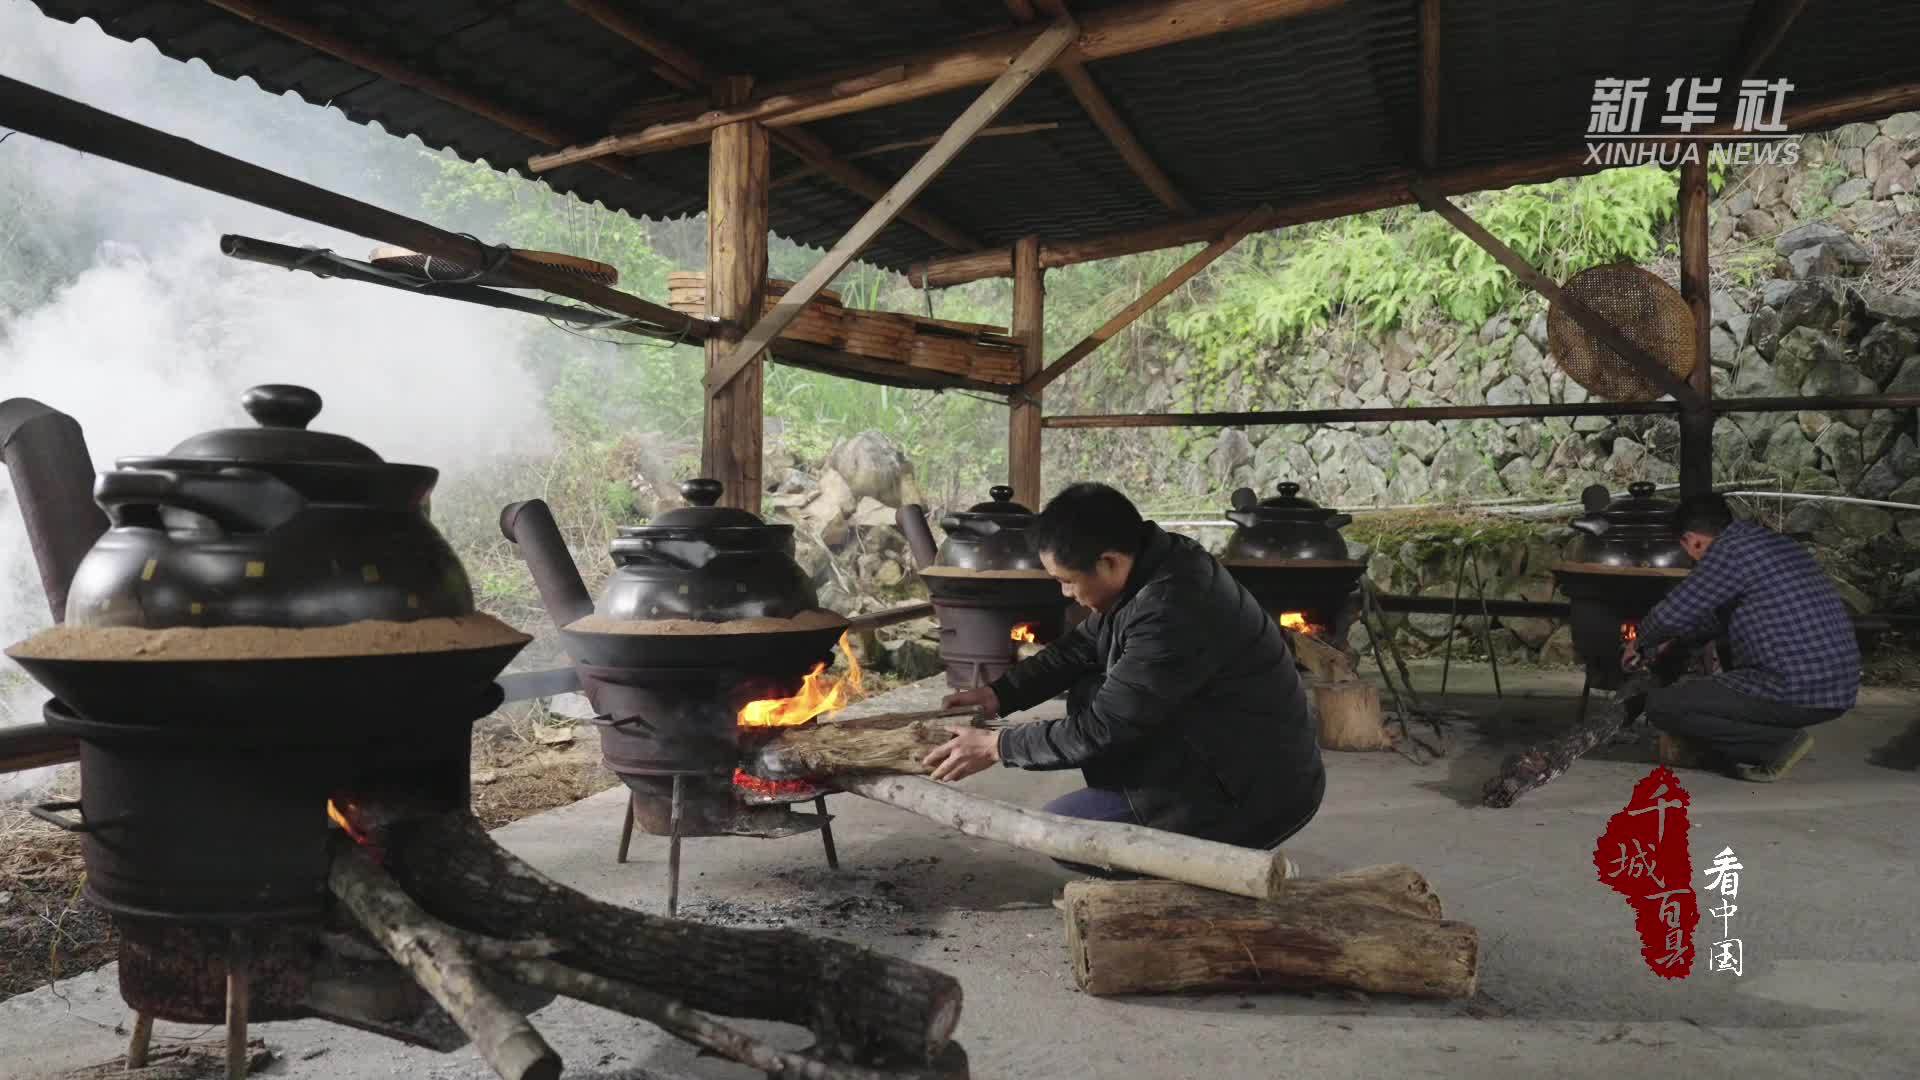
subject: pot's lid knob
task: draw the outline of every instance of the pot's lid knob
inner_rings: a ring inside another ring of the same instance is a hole
[[[285,384],[265,384],[250,388],[243,393],[241,405],[255,421],[264,427],[304,429],[316,418],[322,407],[322,398],[317,392],[309,388]]]
[[[1646,499],[1652,496],[1656,490],[1656,484],[1645,480],[1631,483],[1628,489],[1630,495],[1637,499]]]
[[[1012,500],[1014,492],[1012,487],[1004,485],[997,485],[990,488],[989,493],[991,498],[997,502],[1008,502]]]
[[[680,494],[692,505],[702,507],[710,507],[716,505],[724,491],[724,485],[720,481],[707,478],[688,479],[679,486]]]
[[[1297,482],[1286,481],[1278,484],[1278,491],[1283,498],[1291,499],[1295,497],[1300,490],[1300,486]]]

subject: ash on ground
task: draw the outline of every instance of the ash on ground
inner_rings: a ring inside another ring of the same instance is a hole
[[[900,860],[889,867],[870,870],[805,867],[775,871],[765,892],[774,894],[755,897],[694,897],[681,906],[681,918],[718,925],[752,928],[791,928],[803,930],[855,930],[885,932],[909,937],[938,938],[940,933],[924,925],[922,913],[930,908],[924,893],[928,868],[940,861],[937,856]]]

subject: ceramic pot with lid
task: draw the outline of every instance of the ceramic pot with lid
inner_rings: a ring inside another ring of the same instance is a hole
[[[78,565],[69,591],[66,622],[73,625],[157,628],[238,625],[298,628],[339,625],[370,619],[400,621],[471,614],[474,609],[470,582],[459,560],[424,512],[439,473],[426,466],[387,463],[370,448],[346,436],[307,430],[323,406],[319,393],[295,385],[261,385],[244,392],[242,405],[259,426],[207,432],[185,440],[164,456],[122,458],[96,481],[94,493],[111,526]]]
[[[1301,560],[1348,560],[1347,545],[1339,530],[1352,521],[1351,515],[1325,508],[1299,495],[1300,486],[1293,482],[1281,482],[1276,496],[1260,501],[1251,488],[1240,488],[1232,494],[1233,509],[1225,515],[1238,526],[1221,555],[1224,562],[1263,562]]]
[[[1031,531],[1036,515],[1030,508],[1012,500],[1013,488],[1003,485],[990,488],[991,500],[975,504],[965,511],[948,512],[939,522],[946,535],[936,554],[935,565],[970,570],[1028,570],[1045,573],[1032,541]]]
[[[1694,562],[1680,543],[1676,502],[1654,498],[1655,484],[1642,481],[1629,484],[1628,495],[1614,500],[1605,485],[1594,484],[1583,491],[1582,503],[1586,513],[1568,524],[1580,534],[1569,561],[1625,567],[1690,569]]]
[[[794,527],[767,523],[747,510],[716,506],[724,490],[720,482],[709,478],[685,481],[679,489],[690,505],[660,514],[645,525],[620,527],[610,549],[615,566],[596,609],[603,616],[624,620],[684,619],[717,622],[756,617],[787,618],[818,607],[817,595],[809,577],[795,560]]]

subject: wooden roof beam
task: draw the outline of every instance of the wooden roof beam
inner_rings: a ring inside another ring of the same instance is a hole
[[[1212,240],[1246,210],[1136,230],[1042,244],[1040,266],[1049,269]],[[1585,146],[1550,156],[1440,172],[1424,177],[1429,188],[1446,195],[1460,195],[1601,172],[1613,166],[1592,160]],[[1782,118],[1792,132],[1816,131],[1920,109],[1920,83],[1909,83],[1811,103],[1789,104]],[[1416,176],[1405,171],[1387,176],[1373,186],[1276,207],[1263,230],[1363,213],[1416,202],[1409,187]],[[1011,277],[1011,249],[998,248],[914,264],[907,275],[915,287],[947,287],[992,277]],[[1741,134],[1727,121],[1697,133],[1739,141]]]
[[[872,110],[993,82],[1043,31],[1024,27],[973,38],[952,46],[760,88],[753,101],[727,109],[711,110],[703,101],[689,101],[683,115],[663,117],[652,126],[699,119],[710,128],[739,120],[760,119],[771,127],[789,127],[841,115]],[[1348,0],[1147,0],[1095,13],[1081,21],[1081,35],[1065,56],[1069,62],[1084,63],[1181,43],[1341,7]],[[796,95],[816,94],[824,87],[853,85],[870,79],[869,87],[788,109]],[[648,137],[651,128],[595,143],[599,154],[621,153]],[[778,100],[781,112],[765,115],[761,102]],[[897,67],[904,70],[900,78],[882,78]]]
[[[1146,149],[1081,63],[1070,58],[1056,64],[1056,70],[1084,111],[1136,176],[1161,203],[1176,214],[1190,218],[1196,211]],[[1009,11],[1017,22],[1030,23],[1042,15],[1056,18],[1068,14],[1064,0],[1006,0]]]
[[[1063,17],[1036,37],[1014,62],[959,116],[937,142],[915,164],[771,310],[760,318],[724,361],[709,368],[706,381],[707,396],[717,395],[798,317],[820,290],[844,269],[891,220],[945,169],[978,132],[983,129],[1027,86],[1044,71],[1074,39],[1080,29],[1072,19]]]
[[[705,91],[719,84],[722,78],[695,55],[655,33],[603,0],[567,0],[570,7],[631,43],[672,73],[668,80],[689,90]],[[872,201],[887,192],[888,183],[838,157],[821,139],[799,129],[770,130],[772,141],[839,185]],[[984,245],[963,230],[924,209],[908,208],[899,213],[900,218],[950,249],[963,252],[977,250]]]
[[[461,109],[541,143],[562,148],[577,140],[577,136],[561,131],[543,121],[423,73],[400,62],[342,39],[317,25],[280,13],[254,0],[206,0],[212,6],[328,56]],[[596,168],[629,179],[638,178],[631,168],[615,161],[594,161]]]
[[[850,162],[863,158],[906,149],[917,149],[933,145],[939,139],[938,134],[894,141],[843,154],[840,159]],[[976,135],[976,139],[1010,136],[1057,130],[1059,126],[1055,121],[1023,124],[998,125],[984,129]],[[807,165],[774,179],[770,186],[776,189],[821,173],[820,167]]]
[[[1807,4],[1807,0],[1760,0],[1753,10],[1743,34],[1740,54],[1736,65],[1737,77],[1743,79],[1755,77],[1760,68],[1772,57]]]
[[[1419,159],[1422,170],[1431,171],[1437,168],[1440,142],[1440,109],[1441,97],[1440,74],[1440,0],[1420,0],[1420,134]]]

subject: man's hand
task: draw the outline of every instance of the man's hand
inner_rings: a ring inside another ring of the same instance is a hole
[[[1000,706],[996,694],[990,686],[983,686],[947,695],[942,704],[943,708],[953,708],[970,707],[980,709],[984,719],[992,720],[998,716]]]
[[[927,754],[922,763],[933,768],[932,779],[939,781],[959,780],[985,769],[1000,761],[998,746],[998,731],[967,726],[951,726],[953,738]],[[959,697],[984,692],[978,688],[953,697]],[[991,690],[984,690],[989,696],[988,701],[992,700]],[[952,697],[947,702],[954,705]],[[962,702],[969,705],[977,702]]]
[[[1643,665],[1644,661],[1637,642],[1628,642],[1623,649],[1621,657],[1621,666],[1624,672],[1637,672]]]

